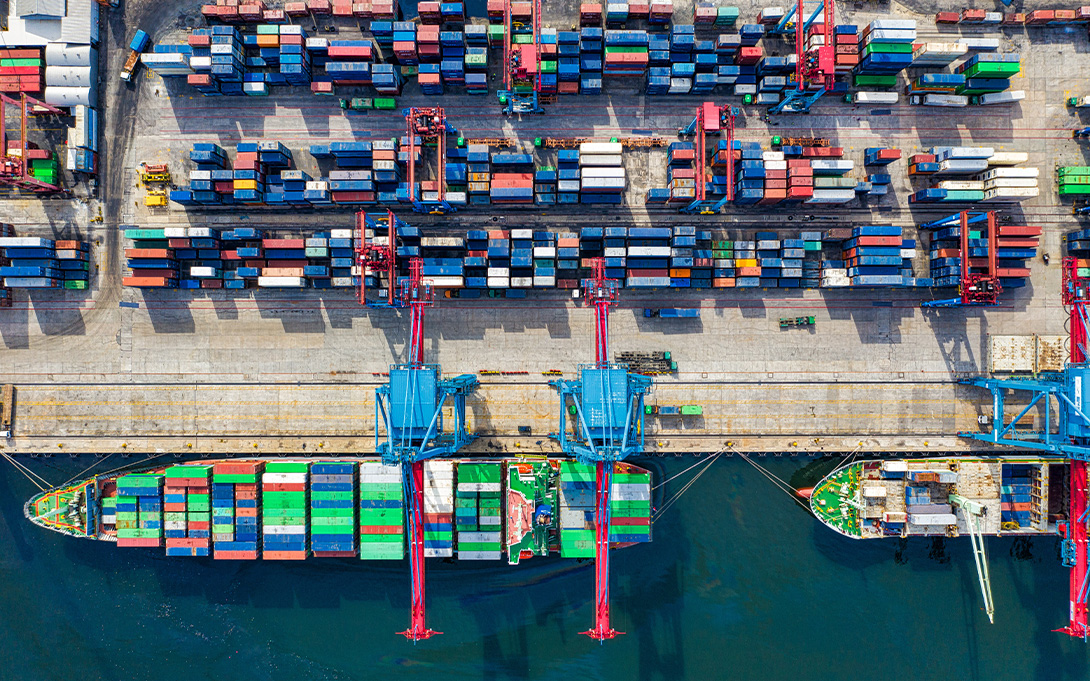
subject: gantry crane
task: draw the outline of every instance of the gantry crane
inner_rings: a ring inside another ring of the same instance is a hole
[[[408,362],[390,366],[388,383],[376,389],[375,446],[384,463],[401,467],[406,506],[411,578],[411,611],[409,628],[401,633],[414,642],[429,638],[437,632],[427,627],[425,613],[424,461],[431,458],[450,456],[475,438],[466,431],[465,397],[475,392],[479,384],[473,375],[465,374],[449,379],[442,379],[439,365],[423,363],[423,326],[425,309],[433,304],[433,290],[422,282],[422,260],[414,257],[410,262],[410,275],[399,282],[397,298],[399,306],[410,309],[410,326]],[[449,397],[453,403],[454,425],[448,432],[444,427],[443,412]]]
[[[596,466],[595,522],[596,530],[595,575],[595,620],[593,628],[583,633],[601,642],[617,635],[610,622],[609,585],[609,534],[612,475],[615,463],[643,450],[643,402],[652,385],[651,378],[629,372],[627,365],[610,362],[608,312],[617,301],[618,281],[605,278],[604,260],[599,258],[593,262],[593,278],[583,281],[584,298],[587,305],[595,308],[595,364],[579,366],[580,380],[556,380],[549,383],[560,395],[559,431],[554,435],[567,455],[574,456],[579,462]],[[570,436],[566,425],[569,408],[575,417],[575,434]]]
[[[540,103],[541,81],[540,63],[541,19],[542,5],[541,0],[532,0],[532,17],[529,27],[515,20],[512,14],[511,0],[504,0],[504,59],[502,68],[504,77],[503,88],[498,95],[504,114],[521,113],[545,113]],[[513,50],[512,37],[516,32],[521,35],[529,33],[532,42],[520,44]]]
[[[360,304],[375,308],[400,307],[401,300],[397,297],[397,261],[396,256],[398,227],[405,225],[388,209],[385,216],[368,214],[362,211],[356,214],[356,232],[355,247],[358,283],[358,300]],[[374,277],[377,281],[380,274],[385,275],[386,290],[377,287],[377,295],[368,297],[367,278]],[[373,237],[368,238],[369,229]],[[384,236],[378,232],[385,232]]]
[[[965,516],[965,524],[969,532],[974,554],[974,559],[986,612],[990,622],[994,624],[994,605],[989,571],[982,532],[982,519],[986,514],[987,509],[983,504],[957,494],[950,494],[948,500],[951,505],[963,511]]]
[[[788,32],[787,25],[792,23],[796,46],[796,87],[785,91],[783,99],[768,110],[771,114],[788,113],[808,113],[812,105],[835,86],[835,47],[834,24],[835,9],[834,0],[820,0],[817,7],[800,27],[799,22],[805,14],[804,0],[797,0],[796,6],[789,11],[777,25],[780,33]],[[818,28],[812,28],[818,13],[823,13],[823,21]],[[819,40],[817,45],[808,49],[806,42],[812,39]],[[791,23],[791,17],[797,18]]]
[[[1090,280],[1078,276],[1076,258],[1065,258],[1063,265],[1063,282],[1062,301],[1069,311],[1069,362],[1062,372],[1041,375],[1031,380],[979,378],[963,381],[968,384],[986,388],[992,393],[991,431],[986,433],[964,432],[959,436],[995,445],[999,444],[1048,452],[1070,459],[1068,479],[1068,516],[1060,531],[1064,537],[1061,552],[1062,564],[1069,568],[1069,625],[1059,631],[1085,640],[1089,634],[1087,598],[1090,587],[1090,543],[1088,539],[1088,477],[1087,466],[1090,461],[1090,422],[1083,396],[1090,393],[1090,365],[1087,354],[1087,307],[1090,303]],[[1018,422],[1043,400],[1044,429],[1029,431],[1016,429]],[[1025,395],[1030,402],[1005,426],[1005,402],[1008,391]],[[1058,412],[1055,425],[1052,418],[1053,402]]]
[[[727,180],[725,196],[721,200],[711,201],[706,199],[706,166],[707,162],[706,137],[707,133],[718,133],[725,139],[728,156],[732,156],[736,116],[741,112],[737,108],[729,105],[720,106],[710,102],[705,102],[698,108],[696,116],[688,126],[679,130],[679,136],[694,136],[696,175],[695,199],[680,210],[685,213],[718,214],[723,206],[734,200],[734,164],[732,157],[727,162]]]
[[[996,213],[990,212],[964,212],[921,225],[921,229],[939,229],[959,226],[960,251],[959,256],[960,263],[959,296],[955,298],[922,302],[921,306],[925,308],[936,308],[978,306],[993,306],[997,304],[998,296],[1002,291],[1002,285],[998,275],[997,254],[999,240]],[[977,265],[982,259],[972,257],[973,253],[969,240],[970,225],[986,221],[987,229],[987,253],[982,267]]]
[[[27,121],[28,115],[38,115],[51,114],[59,116],[66,115],[63,111],[30,96],[22,92],[18,101],[6,95],[0,94],[0,160],[0,186],[11,186],[24,190],[39,193],[59,192],[61,188],[55,185],[41,181],[32,175],[27,157]],[[20,114],[20,153],[17,159],[7,153],[6,112],[6,104],[19,106]]]
[[[447,122],[444,109],[437,107],[415,107],[404,110],[406,121],[408,153],[408,198],[414,211],[436,214],[443,214],[455,211],[445,199],[446,139],[448,134],[457,136],[459,132]],[[433,139],[436,146],[438,159],[438,169],[437,198],[433,200],[425,200],[417,193],[416,139],[419,135],[425,147]]]

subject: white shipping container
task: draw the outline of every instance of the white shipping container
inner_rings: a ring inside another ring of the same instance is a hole
[[[809,204],[834,204],[845,203],[854,199],[856,195],[854,189],[815,189],[811,198],[806,199],[804,203]]]
[[[909,259],[915,258],[917,254],[917,249],[911,248],[913,249],[901,249],[901,257]]]
[[[868,25],[872,30],[879,29],[906,30],[915,30],[917,27],[917,23],[915,20],[903,19],[875,19]]]
[[[944,180],[939,182],[935,186],[936,188],[961,191],[984,191],[984,181],[954,180]]]
[[[615,190],[619,191],[624,189],[627,181],[623,178],[586,178],[581,181],[583,189],[608,190]]]
[[[667,246],[661,247],[637,247],[631,246],[627,248],[627,255],[630,257],[669,257],[671,254],[671,248]]]
[[[510,233],[510,238],[518,240],[532,240],[533,236],[533,229],[512,229]]]
[[[1024,89],[982,94],[979,98],[978,102],[982,105],[1007,104],[1013,103],[1024,100],[1026,95]]]
[[[984,182],[984,190],[999,188],[1031,188],[1038,187],[1038,180],[1030,178],[995,178]]]
[[[330,238],[335,239],[349,239],[354,238],[354,230],[350,229],[330,229]]]
[[[990,169],[981,176],[983,180],[989,180],[997,178],[1020,178],[1022,179],[1039,177],[1039,169],[1030,167],[1028,168],[1000,168]]]
[[[556,258],[556,248],[551,246],[535,246],[533,249],[533,256],[536,258]]]
[[[831,173],[829,172],[840,173],[844,173],[849,172],[854,169],[854,161],[848,160],[814,159],[811,162],[811,167],[816,175],[820,172]]]
[[[899,97],[898,92],[869,92],[862,91],[854,93],[854,102],[864,104],[897,104]]]
[[[262,483],[279,484],[297,484],[306,483],[308,474],[303,472],[295,473],[262,473]]]
[[[626,253],[625,247],[610,247],[604,249],[603,253],[604,257],[624,257]]]
[[[588,155],[580,154],[579,160],[580,166],[599,166],[618,167],[622,166],[622,157],[620,154],[612,155],[599,155],[601,154]]]
[[[262,530],[265,535],[303,534],[306,534],[306,525],[272,525],[267,522],[262,522]]]
[[[328,49],[329,43],[328,39],[324,38],[308,37],[305,42],[306,47],[308,52],[313,50],[318,51],[324,51]]]
[[[765,170],[787,170],[787,160],[772,160],[770,161],[765,161]]]
[[[650,500],[650,489],[648,485],[628,484],[613,484],[611,487],[611,498],[620,501],[646,501]]]
[[[453,557],[453,547],[449,548],[430,548],[426,547],[424,550],[424,557]]]
[[[532,288],[532,277],[513,277],[510,279],[511,287],[516,288]]]
[[[981,23],[988,24],[998,24],[1002,22],[1003,16],[1002,12],[986,12],[985,17]]]
[[[784,155],[782,151],[766,151],[762,153],[762,160],[766,162],[773,161],[784,161]]]
[[[1027,162],[1030,158],[1027,152],[995,152],[988,158],[989,166],[1009,166]]]
[[[998,188],[985,191],[983,201],[988,202],[1015,202],[1039,196],[1039,188]]]
[[[464,285],[464,278],[461,276],[424,276],[420,278],[424,285],[429,285],[435,288],[462,288]]]
[[[303,277],[258,276],[258,286],[264,288],[306,288],[306,279]]]
[[[212,175],[210,170],[194,170],[190,172],[190,180],[211,180]],[[185,228],[181,228],[183,233],[179,236],[183,237],[185,236],[184,229]]]
[[[194,278],[206,278],[215,277],[219,274],[215,267],[199,266],[190,266],[190,276]]]
[[[555,276],[533,276],[533,287],[555,287]]]
[[[939,526],[952,525],[956,524],[957,520],[955,514],[918,514],[908,513],[908,519],[910,524],[925,526]]]
[[[757,84],[735,84],[733,90],[735,96],[740,96],[748,94],[757,94]]]
[[[458,485],[458,491],[475,492],[501,492],[501,483],[464,483],[460,482]],[[460,533],[460,536],[464,537],[466,533]]]
[[[588,178],[592,177],[599,178],[625,178],[625,169],[622,167],[584,167],[580,169],[581,178]]]
[[[165,238],[187,238],[187,228],[183,227],[167,227],[163,229]],[[207,173],[211,171],[203,171]]]
[[[951,159],[940,162],[940,173],[961,174],[968,174],[977,173],[987,168],[987,161],[984,159]]]
[[[887,42],[910,43],[914,42],[917,36],[915,29],[910,30],[890,29],[875,29],[870,31],[869,38],[869,42]]]
[[[493,267],[488,267],[487,270],[487,277],[491,278],[494,277],[509,277],[509,268]]]
[[[509,278],[505,277],[488,277],[486,283],[489,288],[510,288],[510,283]]]
[[[623,153],[623,145],[618,142],[588,142],[580,144],[579,149],[580,156],[592,154],[619,155]]]
[[[309,181],[305,183],[305,190],[310,191],[328,191],[328,182],[322,181]]]
[[[209,56],[192,56],[189,60],[189,66],[196,71],[202,71],[211,70],[212,66],[212,58]]]
[[[348,288],[354,286],[353,281],[351,277],[331,277],[331,286],[335,288]]]
[[[957,107],[964,107],[968,105],[968,97],[959,95],[935,94],[927,94],[922,99],[921,103],[926,106]]]
[[[373,474],[382,475],[392,475],[397,477],[396,481],[401,481],[401,467],[395,464],[388,465],[378,461],[363,461],[359,463],[359,468],[361,475],[361,481],[364,475],[369,475]]]
[[[1000,46],[1000,42],[998,38],[962,37],[958,41],[963,44],[971,51],[994,51],[998,50]]]

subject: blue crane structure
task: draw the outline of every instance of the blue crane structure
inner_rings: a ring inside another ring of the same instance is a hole
[[[595,364],[579,366],[580,379],[549,381],[560,397],[559,431],[551,436],[557,439],[566,455],[575,457],[578,462],[596,466],[595,522],[596,530],[595,586],[595,622],[593,628],[583,633],[601,642],[620,634],[610,625],[609,586],[609,546],[610,500],[614,463],[643,451],[644,441],[643,419],[644,397],[652,388],[652,379],[629,371],[627,365],[610,362],[608,319],[610,308],[616,304],[619,282],[605,277],[604,260],[599,258],[593,262],[594,278],[583,280],[584,300],[595,308],[596,338]],[[569,412],[575,417],[574,434],[569,433],[567,423]]]
[[[429,638],[437,632],[427,627],[425,617],[424,540],[424,461],[431,458],[450,456],[476,438],[466,431],[466,398],[480,386],[475,376],[466,374],[443,380],[439,365],[423,363],[423,325],[425,308],[433,304],[433,290],[421,280],[422,262],[418,257],[410,260],[410,276],[400,280],[397,299],[400,306],[410,308],[409,359],[407,363],[390,365],[388,382],[375,390],[375,446],[384,463],[401,467],[406,507],[411,577],[411,610],[410,627],[401,633],[414,642]],[[446,431],[443,415],[448,399],[453,402],[453,426]]]
[[[998,236],[997,217],[995,212],[964,212],[923,224],[920,229],[942,229],[959,228],[960,250],[959,256],[960,276],[958,280],[959,295],[954,298],[926,301],[920,304],[924,308],[942,308],[976,306],[995,306],[1003,287],[998,274]],[[971,245],[969,237],[970,225],[986,222],[987,236],[987,252],[983,258],[974,258],[974,251],[980,249]],[[974,272],[973,261],[986,258],[984,272]]]
[[[835,8],[834,0],[821,0],[816,10],[799,27],[799,22],[805,14],[804,0],[797,0],[796,7],[792,8],[774,28],[773,33],[787,33],[793,31],[796,45],[796,70],[795,77],[796,87],[785,90],[783,99],[769,109],[769,114],[790,113],[808,113],[813,104],[835,86],[835,50],[834,23]],[[818,13],[824,14],[822,23],[813,27]]]
[[[1090,457],[1090,366],[1087,353],[1087,308],[1090,303],[1090,280],[1079,276],[1075,258],[1065,258],[1063,265],[1063,282],[1062,299],[1069,312],[1069,360],[1063,371],[1040,374],[1032,379],[972,378],[962,382],[990,390],[992,398],[991,428],[989,432],[961,432],[958,436],[994,445],[1004,445],[1046,452],[1070,459],[1068,519],[1060,529],[1064,537],[1061,554],[1063,564],[1071,569],[1069,576],[1069,626],[1056,630],[1085,640],[1090,632],[1087,602],[1090,589],[1090,541],[1088,535],[1090,512],[1088,501],[1088,464]],[[1019,429],[1019,421],[1036,407],[1044,412],[1043,428]],[[1029,403],[1007,410],[1006,400],[1014,393]],[[1008,421],[1007,412],[1020,408],[1016,416]]]
[[[407,165],[408,173],[408,200],[415,212],[438,214],[447,214],[455,210],[445,198],[446,146],[446,135],[459,135],[458,131],[447,122],[444,109],[437,107],[415,107],[402,110],[406,120],[408,155]],[[436,148],[438,159],[438,178],[435,198],[424,198],[424,192],[418,191],[417,184],[417,137],[421,138],[422,145],[426,146],[432,140]]]
[[[504,19],[505,25],[504,36],[503,89],[497,93],[504,114],[545,113],[540,101],[541,83],[541,19],[542,5],[541,0],[532,0],[532,17],[529,26],[514,20],[511,0],[504,0]],[[521,44],[513,51],[512,36],[516,34],[524,35],[528,33],[531,37],[533,42]]]
[[[726,193],[721,199],[709,200],[706,196],[706,133],[719,133],[724,139],[728,156],[733,154],[733,145],[736,117],[741,111],[737,108],[729,105],[719,106],[711,102],[704,102],[698,110],[693,120],[688,126],[679,130],[679,136],[694,136],[696,175],[694,200],[681,208],[681,212],[693,214],[718,214],[725,205],[734,200],[734,158],[729,159],[726,165],[727,172]]]

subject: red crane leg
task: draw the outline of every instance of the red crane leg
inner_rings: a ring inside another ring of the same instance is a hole
[[[600,641],[613,638],[621,633],[612,628],[610,620],[609,581],[609,559],[610,495],[613,463],[599,461],[597,465],[596,484],[597,482],[595,519],[596,531],[595,585],[595,623],[593,629],[582,633]]]
[[[407,507],[409,511],[408,527],[411,576],[411,611],[410,628],[400,633],[413,642],[427,639],[440,632],[429,629],[426,624],[425,609],[424,531],[423,526],[423,491],[424,487],[423,462],[418,461],[406,465],[410,466],[411,484],[406,485]]]
[[[1088,558],[1087,553],[1088,543],[1087,522],[1084,516],[1087,510],[1088,480],[1086,463],[1072,461],[1070,471],[1070,499],[1069,536],[1075,546],[1076,562],[1070,571],[1070,625],[1063,631],[1073,637],[1086,638],[1088,633],[1088,614],[1087,605],[1084,595],[1088,570]]]

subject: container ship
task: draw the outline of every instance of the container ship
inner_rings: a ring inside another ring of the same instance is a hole
[[[207,460],[91,477],[32,497],[23,510],[35,525],[76,537],[113,542],[122,547],[163,548],[168,556],[196,556],[240,560],[301,560],[311,557],[355,557],[366,560],[400,560],[406,555],[406,506],[401,467],[384,465],[379,458],[275,458]],[[564,459],[511,459],[431,460],[424,462],[423,521],[426,557],[508,561],[510,565],[531,557],[555,554],[570,558],[592,558],[595,554],[595,468]],[[651,540],[651,472],[628,463],[615,463],[610,494],[610,545],[619,548]]]
[[[969,534],[968,517],[973,516],[976,530],[981,535],[1004,536],[1057,534],[1057,522],[1066,519],[1068,466],[1061,457],[998,456],[990,457],[940,458],[860,461],[842,465],[824,478],[811,490],[800,490],[800,494],[809,496],[811,510],[820,521],[842,535],[856,539],[868,539],[917,536],[956,536]]]

